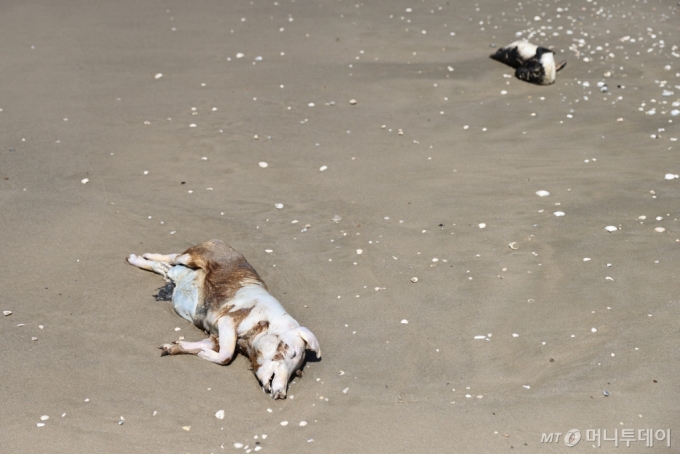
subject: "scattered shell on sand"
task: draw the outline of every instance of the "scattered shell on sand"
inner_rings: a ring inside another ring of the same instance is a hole
[[[545,190],[540,190],[536,192],[536,196],[537,195],[540,197],[545,197],[550,195],[551,194],[547,191]]]
[[[275,206],[275,208],[279,209],[283,209],[284,205],[281,203],[277,203],[273,206]]]
[[[517,250],[519,247],[518,243],[514,242],[510,242],[512,243],[509,243],[509,247],[514,250]]]
[[[37,423],[37,427],[43,427],[46,425],[43,423]]]
[[[234,446],[236,449],[240,449],[243,448],[244,445],[241,443],[236,442],[235,444],[234,442]]]
[[[662,227],[656,227],[654,230],[659,233],[663,233],[666,229]]]
[[[418,282],[418,278],[416,277],[412,277],[411,280],[412,283],[416,283]]]
[[[363,253],[363,250],[361,249],[357,249],[356,252],[359,256],[360,255]]]
[[[328,170],[326,169],[329,168],[325,165],[321,166],[319,170],[322,171]]]
[[[617,231],[618,229],[617,227],[609,225],[611,226],[605,226],[605,230],[611,233]]]
[[[85,184],[89,182],[89,179],[87,178],[85,178],[80,181],[82,182],[80,183]]]
[[[556,217],[560,217],[565,216],[565,213],[561,211],[558,211],[554,212],[554,214]]]
[[[401,319],[401,324],[408,324],[408,320],[404,319],[402,321]]]
[[[302,421],[298,424],[301,426],[303,426],[301,427],[307,426],[308,423],[306,421]]]
[[[161,73],[157,73],[154,77],[155,79],[159,79],[163,77],[163,74]]]
[[[674,174],[669,173],[665,175],[665,179],[667,180],[671,180],[676,179],[680,177],[679,175],[675,174]]]
[[[225,411],[224,410],[220,410],[215,413],[215,417],[218,419],[224,419],[225,413]]]
[[[357,103],[356,99],[352,99],[348,102],[352,105],[358,104]]]
[[[258,163],[259,167],[263,168],[267,168],[268,167],[268,163],[263,161]]]
[[[191,426],[183,426],[182,429],[186,431],[190,431],[191,430]]]
[[[486,223],[481,223],[477,226],[481,229],[484,229],[486,227]]]
[[[340,221],[342,219],[341,216],[337,215],[334,215],[331,220],[336,223]]]
[[[282,426],[286,426],[288,425],[288,421],[283,421],[279,424]]]
[[[3,315],[8,316],[12,314],[12,311],[6,310],[4,312],[3,310]]]
[[[474,336],[474,340],[482,340],[486,339],[486,336],[484,335],[476,335],[478,336]]]
[[[42,421],[45,421],[49,419],[49,416],[48,415],[44,415],[40,417],[41,422]]]

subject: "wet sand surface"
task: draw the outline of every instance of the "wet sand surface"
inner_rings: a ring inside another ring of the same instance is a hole
[[[34,1],[5,1],[0,7],[0,109],[0,239],[3,249],[0,310],[13,312],[0,318],[1,369],[0,451],[21,453],[128,452],[205,453],[256,451],[264,453],[421,452],[584,452],[593,450],[587,430],[645,429],[680,430],[677,408],[679,223],[680,51],[677,47],[678,5],[667,1],[380,1],[103,1]],[[160,357],[158,345],[178,339],[201,340],[205,335],[175,314],[169,303],[153,300],[163,279],[125,264],[128,253],[175,253],[212,238],[222,238],[246,256],[289,312],[320,339],[324,359],[309,362],[284,401],[272,401],[260,388],[243,356],[224,368],[192,356]],[[568,63],[553,86],[534,86],[513,78],[513,70],[487,57],[499,47],[521,38],[552,48]],[[579,429],[583,438],[576,447],[541,442],[541,434]],[[615,451],[614,441],[600,440],[604,451]],[[665,441],[656,441],[653,449],[670,453]],[[631,451],[653,452],[636,440]]]

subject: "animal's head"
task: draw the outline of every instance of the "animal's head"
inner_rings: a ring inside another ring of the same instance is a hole
[[[258,366],[255,372],[262,385],[265,392],[271,392],[272,399],[285,399],[288,383],[292,375],[302,367],[305,357],[305,353],[307,348],[315,352],[318,359],[322,357],[318,341],[311,331],[303,327],[298,327],[279,335],[268,335],[259,340],[257,348],[259,352]]]

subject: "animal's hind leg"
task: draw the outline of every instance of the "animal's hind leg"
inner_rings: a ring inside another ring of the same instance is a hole
[[[172,265],[178,265],[177,258],[180,254],[171,254],[167,255],[152,253],[145,253],[142,258],[152,261],[160,262]]]
[[[127,258],[128,263],[132,265],[145,270],[152,271],[163,276],[163,277],[167,279],[167,272],[171,269],[171,265],[167,263],[158,261],[148,260],[145,258],[137,256],[134,254],[130,254]]]
[[[216,337],[212,336],[210,337],[198,342],[179,341],[174,343],[163,344],[160,348],[162,351],[161,356],[184,354],[197,354],[202,351],[207,350],[211,350],[213,351],[218,350],[218,342]]]

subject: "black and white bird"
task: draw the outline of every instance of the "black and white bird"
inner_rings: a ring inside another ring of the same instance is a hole
[[[555,82],[556,73],[565,67],[566,61],[555,64],[554,53],[552,50],[532,44],[526,41],[516,41],[506,46],[501,48],[489,57],[506,64],[516,69],[515,76],[519,79],[532,83],[543,85],[549,85]]]

